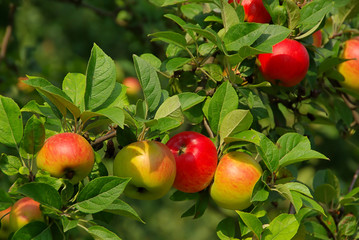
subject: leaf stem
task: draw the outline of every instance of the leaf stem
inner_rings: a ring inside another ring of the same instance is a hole
[[[358,168],[353,176],[353,178],[351,182],[350,186],[348,190],[348,192],[351,192],[352,191],[357,180],[359,175],[359,168]]]

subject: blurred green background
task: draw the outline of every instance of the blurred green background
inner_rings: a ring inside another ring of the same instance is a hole
[[[7,27],[12,26],[12,31],[6,49],[6,55],[0,61],[0,94],[12,98],[21,106],[31,99],[42,101],[37,93],[21,86],[18,79],[27,75],[42,76],[59,87],[63,79],[68,72],[76,72],[85,73],[87,64],[91,49],[94,43],[98,45],[115,61],[117,68],[117,77],[120,82],[127,76],[135,76],[132,60],[132,54],[152,53],[163,60],[165,52],[165,45],[158,42],[151,42],[147,34],[168,29],[179,29],[163,16],[166,12],[173,10],[156,7],[147,0],[93,0],[89,1],[73,0],[26,0],[20,1],[0,0],[0,40],[4,39]],[[112,229],[124,239],[173,240],[206,240],[217,239],[215,230],[218,222],[226,216],[234,213],[220,210],[212,203],[204,216],[196,220],[179,217],[194,203],[190,202],[173,202],[169,199],[170,193],[159,201],[138,201],[127,199],[125,200],[135,208],[146,223],[144,224],[128,218],[111,216],[98,216],[109,223]],[[314,148],[329,157],[332,161],[311,161],[298,165],[298,179],[311,186],[315,171],[328,168],[332,169],[341,181],[343,193],[347,189],[358,166],[359,150],[359,134],[353,131],[347,134],[336,126],[328,124],[322,125],[307,123],[306,127]],[[11,181],[0,172],[0,186],[6,190],[9,186]],[[72,239],[82,239],[88,235],[80,230],[71,230]]]

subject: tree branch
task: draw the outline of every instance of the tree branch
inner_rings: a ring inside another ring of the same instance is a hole
[[[6,28],[6,30],[2,41],[0,55],[0,63],[6,57],[6,53],[9,41],[12,33],[14,21],[14,16],[16,8],[16,7],[12,2],[9,7],[9,22]]]
[[[116,129],[114,128],[115,129],[111,129],[107,134],[96,139],[94,140],[96,141],[91,142],[91,146],[94,146],[107,140],[112,138],[116,136]]]
[[[348,192],[351,192],[354,187],[355,184],[358,178],[359,174],[359,168],[358,168],[355,173],[351,182],[350,186],[348,190]]]
[[[210,138],[214,138],[214,135],[212,131],[206,118],[204,116],[204,120],[203,123],[204,121],[204,126],[210,137]]]

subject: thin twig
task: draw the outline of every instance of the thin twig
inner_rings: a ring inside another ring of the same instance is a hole
[[[358,168],[355,173],[353,177],[352,181],[348,190],[348,192],[351,192],[354,187],[355,184],[359,175],[359,168]]]
[[[16,6],[12,3],[10,4],[9,15],[9,22],[6,28],[4,37],[3,38],[1,46],[0,57],[0,63],[5,58],[7,49],[12,33],[14,21],[14,16],[16,8]]]
[[[341,93],[340,95],[344,101],[344,102],[347,106],[352,112],[352,115],[354,119],[354,121],[351,125],[351,127],[354,127],[355,125],[359,125],[359,113],[356,111],[357,107],[356,105],[351,102],[349,98],[345,93]]]
[[[91,142],[91,146],[94,146],[100,143],[112,138],[116,136],[116,129],[111,129],[113,130],[110,130],[107,134],[96,139],[95,141]]]
[[[212,131],[206,118],[204,116],[204,120],[203,123],[204,121],[204,126],[210,137],[210,138],[214,138],[214,135]]]

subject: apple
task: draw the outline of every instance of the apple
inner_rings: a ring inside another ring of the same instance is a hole
[[[28,79],[27,77],[18,77],[17,88],[21,91],[28,93],[32,92],[35,88],[29,85],[24,82],[25,80],[29,80]]]
[[[12,231],[16,231],[32,221],[44,221],[44,217],[40,209],[40,203],[28,197],[24,197],[16,202],[11,209],[10,214],[10,226],[12,230]]]
[[[127,185],[124,191],[125,195],[131,198],[143,200],[154,200],[163,197],[171,188],[175,179],[176,169],[176,163],[173,154],[166,145],[156,141],[138,141],[128,145],[119,151],[115,158],[113,166],[113,175],[121,177],[131,177],[130,181]]]
[[[218,162],[216,147],[210,139],[199,133],[190,131],[186,131],[174,135],[166,144],[174,155],[176,162],[176,176],[173,187],[183,192],[191,193],[198,192],[206,188],[212,181],[217,165],[217,160]]]
[[[212,198],[218,206],[228,209],[239,210],[245,209],[251,205],[250,201],[254,186],[261,176],[262,170],[260,166],[251,156],[246,153],[236,151],[225,154],[221,159],[216,170],[213,183],[210,189],[210,194]]]
[[[39,152],[37,158],[37,167],[48,172],[55,177],[69,179],[71,183],[76,184],[87,176],[92,170],[94,163],[94,153],[92,148],[88,141],[80,135],[75,133],[60,133],[48,138]]]
[[[248,22],[264,23],[268,23],[272,20],[270,15],[264,6],[263,1],[261,0],[237,0],[237,3],[242,5],[244,9],[245,15],[245,20]],[[233,3],[233,0],[229,0],[228,3]]]
[[[11,207],[8,208],[4,210],[0,211],[0,219],[1,223],[0,234],[0,239],[7,239],[11,232],[10,227],[10,215]]]
[[[136,95],[140,92],[141,88],[141,87],[140,83],[138,79],[134,77],[126,77],[123,81],[123,86],[124,84],[127,88],[126,91],[128,95]]]
[[[318,47],[318,48],[321,47],[322,43],[322,34],[321,30],[319,30],[317,31],[312,34],[313,40],[313,46]]]
[[[259,54],[258,59],[260,63],[260,69],[265,79],[273,83],[281,86],[290,87],[294,86],[301,82],[305,77],[309,67],[309,55],[305,47],[300,43],[294,40],[290,39],[286,39],[274,45],[272,53]]]
[[[359,92],[359,37],[345,41],[344,45],[344,49],[341,57],[345,59],[351,59],[347,61],[340,64],[338,68],[339,72],[344,76],[345,80],[339,83],[345,88],[347,88],[356,91],[354,92]]]

